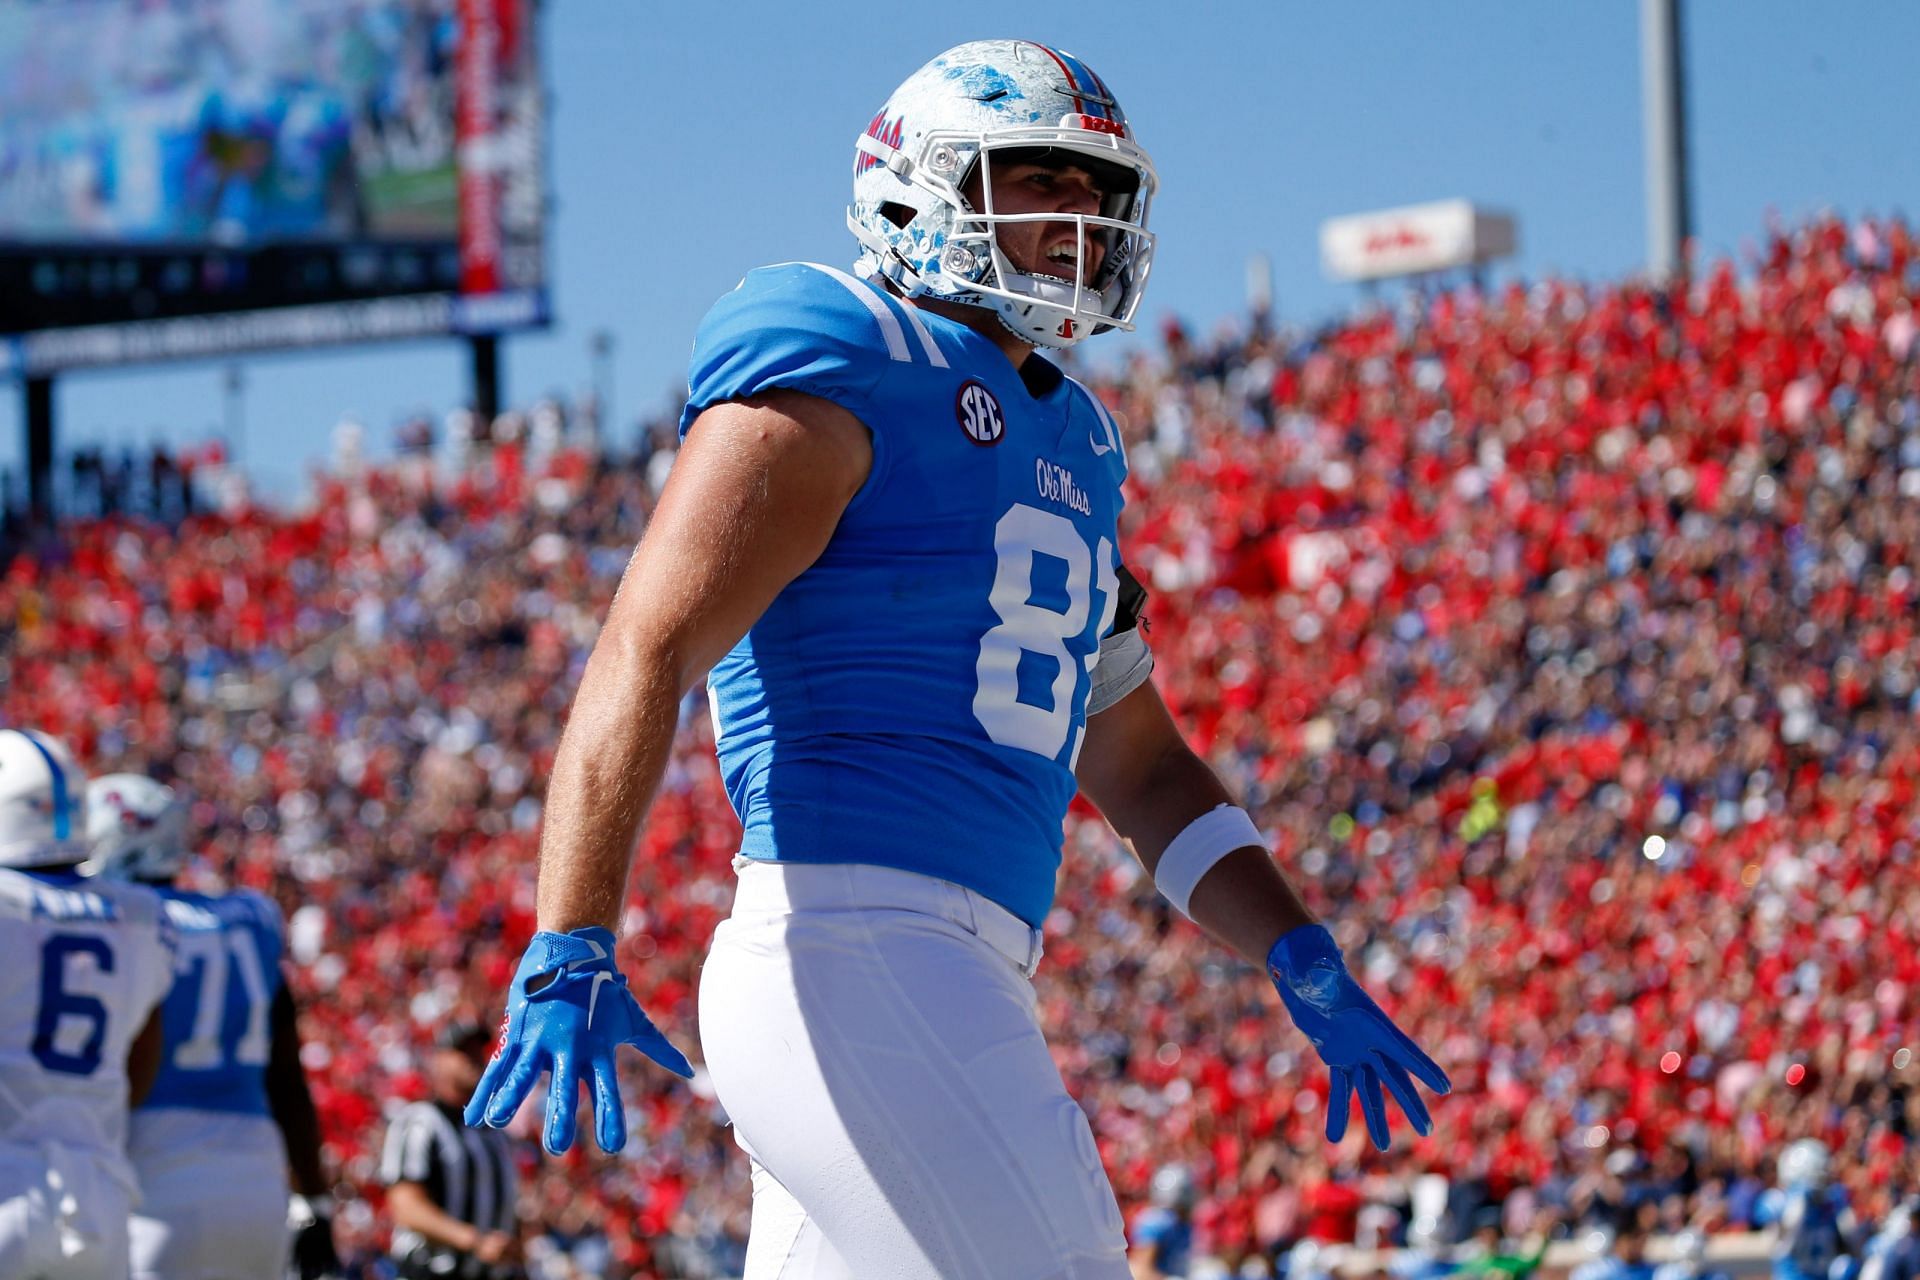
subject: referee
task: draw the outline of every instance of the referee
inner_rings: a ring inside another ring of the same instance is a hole
[[[432,1100],[407,1104],[392,1121],[383,1150],[380,1179],[389,1187],[387,1202],[394,1223],[391,1250],[400,1280],[508,1280],[524,1275],[516,1214],[517,1175],[510,1140],[499,1130],[466,1128],[461,1110],[477,1084],[491,1046],[491,1034],[479,1024],[456,1022],[442,1029],[427,1068]]]

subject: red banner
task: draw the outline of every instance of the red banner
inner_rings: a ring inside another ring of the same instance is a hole
[[[499,148],[495,127],[499,114],[499,79],[504,39],[501,12],[516,0],[459,0],[460,34],[457,47],[456,120],[461,291],[468,294],[496,292],[500,287]]]

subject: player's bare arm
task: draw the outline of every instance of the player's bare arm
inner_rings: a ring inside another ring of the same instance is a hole
[[[515,977],[501,1044],[465,1113],[469,1123],[505,1126],[543,1073],[551,1071],[544,1143],[556,1155],[572,1145],[580,1084],[592,1088],[597,1140],[609,1152],[624,1146],[626,1135],[613,1054],[625,1042],[678,1074],[691,1075],[691,1065],[642,1012],[611,956],[635,833],[665,769],[682,696],[735,644],[783,588],[818,558],[873,464],[867,429],[849,411],[813,396],[780,390],[711,406],[692,423],[648,530],[632,558],[586,668],[550,779],[536,903],[540,927]]]
[[[318,1118],[301,1058],[296,1006],[288,986],[282,984],[270,1010],[271,1042],[264,1079],[273,1116],[285,1143],[292,1190],[302,1197],[323,1197],[328,1189],[321,1156],[321,1138]]]
[[[1152,682],[1146,682],[1089,721],[1085,743],[1075,771],[1082,791],[1100,810],[1151,875],[1168,845],[1195,820],[1234,799],[1209,766],[1190,749]],[[1189,902],[1192,919],[1253,964],[1263,964],[1272,945],[1285,933],[1315,920],[1263,846],[1249,843],[1220,858],[1197,882]]]
[[[306,1072],[301,1062],[298,1011],[290,988],[284,979],[270,1006],[270,1051],[264,1074],[269,1106],[283,1142],[290,1179],[289,1224],[294,1230],[291,1252],[299,1277],[330,1276],[342,1269],[333,1236],[331,1199],[323,1162],[320,1125]]]
[[[1358,1096],[1372,1142],[1383,1151],[1391,1142],[1385,1100],[1391,1095],[1417,1132],[1428,1133],[1432,1122],[1414,1080],[1444,1094],[1451,1086],[1444,1072],[1387,1016],[1352,978],[1330,933],[1318,925],[1271,858],[1257,830],[1210,769],[1187,746],[1151,682],[1144,682],[1090,719],[1075,778],[1178,908],[1241,955],[1265,966],[1292,1018],[1332,1071],[1327,1133],[1336,1142],[1346,1133],[1353,1096]]]
[[[872,465],[872,447],[865,427],[844,408],[799,392],[775,391],[742,403],[719,404],[702,413],[688,432],[656,511],[621,583],[585,670],[549,783],[538,874],[539,927],[561,933],[592,924],[613,929],[620,911],[633,838],[666,764],[681,698],[746,631],[783,587],[817,559]]]
[[[161,1007],[156,1005],[141,1030],[130,1045],[126,1069],[130,1107],[138,1107],[151,1092],[162,1066],[165,1042]]]

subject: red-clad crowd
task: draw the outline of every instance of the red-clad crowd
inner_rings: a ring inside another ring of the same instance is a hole
[[[1400,1135],[1391,1154],[1323,1142],[1326,1077],[1259,972],[1238,963],[1171,912],[1092,810],[1076,805],[1039,985],[1044,1023],[1130,1215],[1168,1162],[1194,1173],[1199,1250],[1251,1275],[1300,1239],[1382,1246],[1459,1239],[1491,1218],[1513,1232],[1604,1220],[1713,1231],[1749,1226],[1786,1141],[1819,1137],[1863,1225],[1920,1188],[1920,868],[1920,639],[1920,381],[1914,240],[1902,223],[1828,219],[1774,234],[1757,260],[1656,288],[1562,283],[1438,294],[1302,335],[1251,322],[1202,342],[1179,330],[1096,385],[1125,426],[1132,467],[1123,554],[1147,586],[1157,682],[1201,751],[1241,795],[1365,982],[1454,1078],[1430,1138]],[[65,737],[94,769],[150,769],[192,796],[209,878],[267,889],[286,906],[307,1061],[345,1203],[341,1234],[357,1257],[376,1258],[384,1234],[376,1167],[386,1113],[420,1092],[423,1049],[449,1017],[493,1018],[533,919],[533,862],[542,788],[586,653],[664,472],[665,455],[618,462],[577,447],[532,457],[512,431],[447,467],[420,456],[330,477],[305,515],[250,509],[160,525],[109,517],[73,522],[12,560],[0,582],[0,615],[16,620],[0,672],[0,719]],[[625,1076],[636,1138],[622,1156],[526,1157],[540,1276],[733,1275],[746,1225],[746,1175],[709,1090],[637,1065]],[[692,992],[710,932],[729,907],[736,825],[719,784],[702,700],[694,698],[636,861],[620,956],[646,1008],[698,1060]]]

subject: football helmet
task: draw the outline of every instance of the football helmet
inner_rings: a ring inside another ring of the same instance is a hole
[[[85,827],[86,778],[64,744],[38,730],[0,730],[0,867],[27,867],[75,864],[86,858]]]
[[[134,773],[115,773],[96,778],[87,789],[87,841],[90,852],[83,872],[111,879],[147,882],[170,882],[187,862],[186,809],[171,789],[150,778]]]
[[[1191,1212],[1197,1200],[1197,1189],[1193,1175],[1185,1165],[1170,1162],[1156,1170],[1150,1181],[1150,1201],[1155,1207],[1182,1212]]]
[[[1036,345],[1062,349],[1107,329],[1131,330],[1150,270],[1155,240],[1145,227],[1157,180],[1153,166],[1106,83],[1073,55],[1028,41],[990,40],[957,45],[914,73],[892,95],[856,141],[854,192],[847,223],[864,250],[855,270],[865,278],[883,278],[907,297],[928,296],[989,309],[1019,338]],[[993,166],[1043,158],[1078,163],[1095,175],[1104,194],[1100,214],[997,213],[992,206]],[[1018,271],[1000,249],[995,228],[1011,222],[1073,223],[1080,241],[1071,279]],[[962,189],[978,171],[983,208],[974,208]],[[1097,238],[1105,249],[1090,279],[1086,245]]]
[[[1811,1188],[1815,1189],[1825,1186],[1829,1178],[1831,1158],[1828,1146],[1816,1139],[1801,1139],[1789,1144],[1779,1157],[1778,1172],[1779,1183],[1784,1189]]]

